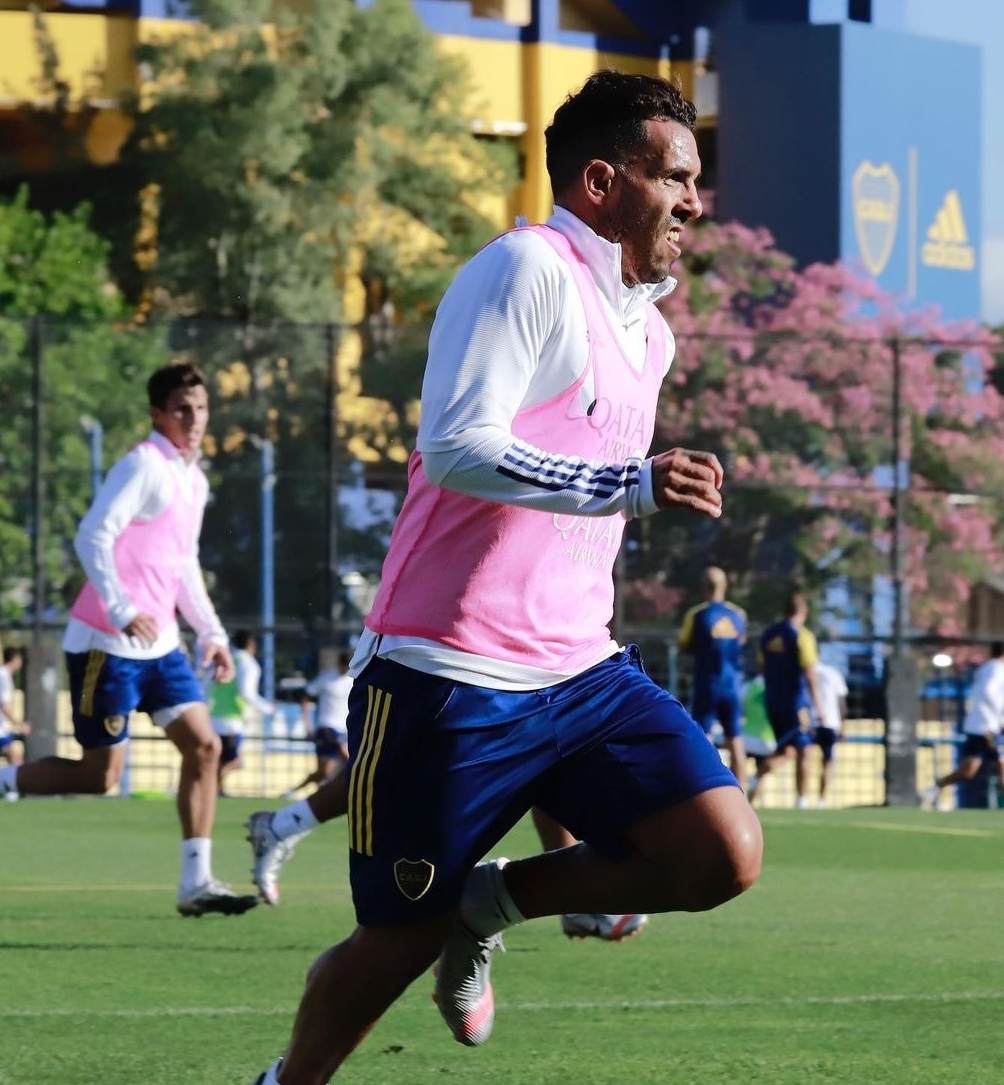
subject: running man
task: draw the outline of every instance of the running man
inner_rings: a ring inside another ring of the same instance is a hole
[[[1002,793],[1004,793],[1004,765],[997,744],[1004,715],[1004,643],[994,642],[990,648],[990,658],[976,669],[963,723],[964,740],[958,766],[954,771],[936,779],[935,784],[925,790],[922,797],[923,805],[930,809],[937,809],[941,789],[974,779],[984,765],[992,766],[998,773]]]
[[[840,739],[844,719],[846,715],[846,700],[849,691],[843,674],[835,667],[820,660],[815,664],[814,673],[822,714],[815,730],[815,741],[821,752],[821,765],[818,806],[822,808],[827,806],[832,790],[832,785],[835,769],[834,746]]]
[[[221,741],[221,753],[218,772],[219,794],[223,795],[224,778],[239,770],[245,725],[249,716],[261,720],[275,711],[275,706],[260,695],[261,668],[256,658],[257,644],[255,637],[245,630],[239,630],[233,636],[235,676],[228,682],[211,684],[210,695],[211,725]]]
[[[703,571],[702,586],[706,601],[686,612],[678,640],[679,649],[693,655],[694,669],[691,714],[709,736],[716,721],[721,726],[732,770],[741,788],[746,789],[746,752],[743,734],[743,669],[742,652],[746,641],[747,619],[742,609],[726,601],[727,577],[722,569],[712,566]]]
[[[347,732],[348,702],[353,680],[349,673],[350,653],[340,650],[335,667],[324,667],[305,687],[301,707],[307,731],[314,741],[317,766],[305,779],[289,791],[290,795],[312,784],[320,786],[338,774],[348,762]],[[316,708],[311,719],[311,706],[316,703]]]
[[[51,757],[0,770],[0,790],[16,790],[24,794],[104,794],[118,783],[124,765],[131,712],[147,712],[182,754],[177,803],[182,835],[177,911],[185,916],[216,912],[238,915],[258,903],[254,895],[238,896],[211,875],[211,836],[215,812],[220,741],[212,729],[203,691],[181,646],[175,611],[180,611],[199,637],[201,662],[221,682],[233,678],[234,670],[225,634],[208,597],[198,559],[198,541],[208,488],[198,460],[210,413],[205,379],[195,366],[181,363],[156,370],[147,384],[152,433],[112,468],[78,530],[74,544],[88,580],[73,606],[64,639],[75,735],[84,752],[79,760]]]
[[[760,764],[756,785],[779,764],[795,757],[796,807],[807,808],[807,751],[814,743],[813,711],[818,719],[824,719],[815,676],[815,667],[818,661],[818,649],[815,637],[805,625],[809,612],[807,597],[801,591],[793,591],[788,597],[784,618],[766,629],[761,635],[759,647],[765,686],[765,702],[768,716],[777,741],[776,752]],[[755,798],[756,786],[750,791],[750,802]]]
[[[760,874],[760,825],[734,778],[682,705],[645,675],[636,647],[621,648],[610,639],[614,564],[626,519],[680,506],[715,519],[721,515],[722,468],[714,454],[673,449],[648,458],[659,390],[674,353],[673,337],[652,302],[672,290],[671,265],[680,257],[683,227],[701,214],[695,106],[661,78],[598,72],[558,110],[545,138],[556,209],[547,223],[510,232],[487,246],[461,270],[439,305],[429,344],[418,446],[378,592],[351,666],[349,806],[350,871],[358,928],[314,963],[286,1055],[257,1079],[259,1085],[323,1085],[381,1015],[437,958],[436,1003],[455,1039],[471,1046],[489,1039],[495,1014],[489,964],[502,930],[526,919],[580,913],[623,914],[713,908],[745,890]],[[516,861],[477,862],[536,803],[583,843]]]
[[[14,714],[13,707],[15,688],[14,677],[23,668],[24,654],[22,648],[8,647],[3,650],[0,668],[0,753],[6,760],[10,766],[19,766],[23,761],[23,754],[20,742],[27,735],[31,733],[30,723],[26,720],[18,720]],[[16,801],[18,794],[16,789],[10,789],[3,795],[8,801]]]

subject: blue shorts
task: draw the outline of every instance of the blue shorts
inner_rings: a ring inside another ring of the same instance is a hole
[[[711,731],[716,722],[721,725],[724,734],[728,739],[742,736],[744,715],[741,698],[737,691],[719,692],[713,691],[695,692],[690,713],[707,734]]]
[[[15,735],[7,733],[0,733],[0,751],[5,751],[15,740]]]
[[[75,739],[85,749],[109,747],[128,739],[129,715],[136,709],[150,714],[179,705],[206,701],[205,695],[185,654],[177,648],[166,655],[153,659],[133,659],[111,655],[98,650],[82,653],[66,653]]]
[[[243,734],[236,732],[219,736],[221,741],[221,748],[220,765],[227,765],[237,760],[240,755],[240,750],[243,740]]]
[[[779,753],[789,746],[799,750],[806,749],[814,743],[814,734],[811,711],[807,706],[795,707],[784,710],[772,709],[769,705],[767,709],[768,718],[777,741],[775,753]]]
[[[964,742],[959,754],[960,759],[975,758],[980,758],[984,764],[997,764],[1000,760],[1000,754],[994,739],[987,735],[966,734]]]
[[[330,727],[320,727],[315,730],[313,737],[316,755],[320,759],[341,759],[347,740],[345,733]]]
[[[374,658],[356,680],[348,700],[350,876],[357,919],[361,925],[388,925],[414,921],[455,908],[468,872],[532,806],[538,805],[580,839],[612,857],[624,854],[624,831],[646,815],[714,788],[738,785],[702,731],[679,702],[645,675],[634,646],[553,687],[527,692],[496,691],[428,675],[386,659]]]
[[[815,733],[815,743],[820,747],[823,763],[829,763],[833,757],[833,748],[838,739],[838,734],[834,729],[823,726],[817,726]]]

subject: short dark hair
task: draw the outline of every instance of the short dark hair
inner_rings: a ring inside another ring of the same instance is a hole
[[[153,373],[146,384],[150,407],[164,408],[172,391],[178,388],[206,387],[206,379],[201,370],[192,363],[179,363],[161,367]]]
[[[24,659],[24,650],[19,647],[8,647],[3,649],[3,663],[7,663],[17,658]]]
[[[996,659],[1004,655],[1004,642],[999,641],[991,642],[990,649],[990,657]]]
[[[337,659],[339,667],[349,668],[352,656],[352,653],[346,650],[343,650],[338,653]]]
[[[802,607],[808,608],[808,598],[805,592],[801,589],[794,589],[788,595],[786,599],[785,615],[789,618],[794,616]]]
[[[232,639],[234,646],[238,649],[245,650],[253,638],[253,633],[243,629],[235,632]]]
[[[693,130],[697,119],[696,108],[675,83],[655,76],[626,74],[610,69],[604,69],[593,74],[575,95],[569,95],[558,109],[545,133],[547,167],[554,196],[562,193],[590,160],[599,159],[615,164],[625,163],[644,140],[644,121],[649,120],[673,120]]]

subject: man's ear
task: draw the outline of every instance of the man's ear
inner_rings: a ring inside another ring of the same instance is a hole
[[[582,178],[585,195],[590,202],[597,206],[605,202],[609,197],[616,174],[614,167],[607,162],[594,158],[584,169]]]

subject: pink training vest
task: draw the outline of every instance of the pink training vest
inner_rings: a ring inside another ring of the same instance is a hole
[[[194,489],[190,500],[185,499],[178,480],[173,479],[174,495],[165,510],[150,521],[131,521],[116,540],[114,546],[115,567],[128,597],[141,613],[151,614],[161,632],[176,620],[176,603],[184,567],[194,552],[201,518],[199,496]],[[109,623],[105,605],[92,584],[88,580],[71,609],[72,617],[109,635],[121,632]],[[154,441],[144,441],[138,447],[153,448],[167,460],[167,454]]]
[[[423,471],[421,455],[416,449],[409,461],[408,493],[394,528],[380,587],[366,625],[376,633],[427,638],[466,652],[563,673],[573,673],[597,661],[610,638],[608,628],[614,605],[613,567],[625,524],[624,515],[589,517],[521,508],[475,498],[432,485]],[[652,441],[657,400],[666,367],[666,326],[655,306],[648,306],[647,356],[641,373],[632,368],[615,338],[589,268],[562,234],[544,225],[529,227],[569,264],[581,296],[587,320],[590,349],[585,371],[572,385],[548,401],[518,411],[511,428],[515,437],[554,454],[605,463],[620,463],[630,456],[644,457]],[[594,380],[594,403],[584,404],[582,387],[589,372]],[[582,483],[604,489],[603,475]]]

